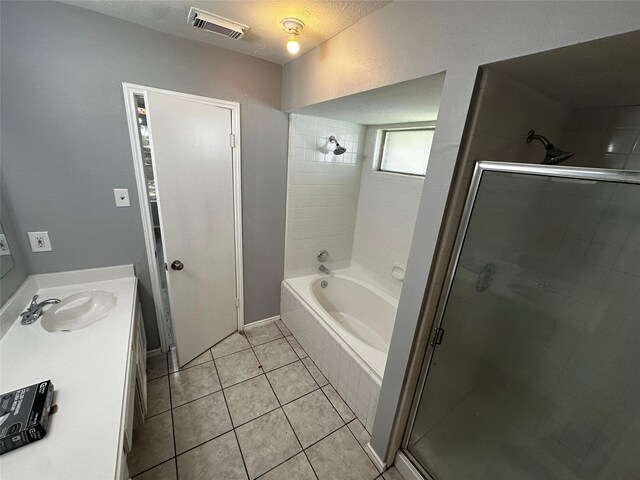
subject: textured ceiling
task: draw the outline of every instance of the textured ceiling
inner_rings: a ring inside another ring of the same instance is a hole
[[[285,64],[295,58],[286,51],[287,38],[279,21],[286,17],[294,17],[302,20],[306,24],[300,37],[301,50],[295,56],[301,55],[335,35],[369,14],[387,4],[391,0],[364,0],[342,1],[302,0],[291,1],[275,0],[244,0],[188,1],[100,0],[92,1],[62,0],[66,3],[130,21],[163,32],[225,48],[281,64]],[[195,29],[186,22],[190,5],[250,26],[241,40],[235,40]]]
[[[491,64],[487,68],[505,73],[513,77],[569,107],[577,108],[584,107],[640,105],[640,30],[527,56]]]
[[[441,73],[371,90],[313,105],[294,111],[298,113],[346,121],[367,125],[372,125],[426,121],[432,121],[437,119],[441,95],[445,74]]]

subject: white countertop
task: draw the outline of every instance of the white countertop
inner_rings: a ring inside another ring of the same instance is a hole
[[[0,393],[9,391],[50,379],[54,387],[54,404],[58,404],[58,412],[51,416],[46,437],[0,456],[0,476],[3,480],[18,479],[83,479],[113,479],[116,475],[118,454],[122,447],[120,442],[125,386],[135,308],[137,279],[131,266],[66,273],[33,276],[40,301],[53,297],[61,299],[77,292],[88,290],[104,290],[112,292],[117,299],[116,307],[106,318],[84,329],[70,332],[50,333],[41,328],[40,319],[31,325],[21,325],[18,318],[0,341]]]

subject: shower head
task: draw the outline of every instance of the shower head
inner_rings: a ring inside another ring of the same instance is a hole
[[[573,152],[567,152],[557,148],[553,148],[547,152],[543,161],[542,164],[551,165],[555,165],[565,161],[574,155]]]
[[[333,151],[334,155],[341,155],[345,153],[346,152],[346,148],[342,147],[337,141],[335,137],[333,135],[329,137],[329,142],[331,143],[335,143],[336,147]]]
[[[573,152],[567,152],[555,147],[547,138],[539,134],[535,134],[534,130],[529,130],[526,141],[528,145],[534,140],[539,140],[544,146],[546,150],[546,154],[544,160],[540,163],[548,165],[556,165],[568,159],[574,155]]]

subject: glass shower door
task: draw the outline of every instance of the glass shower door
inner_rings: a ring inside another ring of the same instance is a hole
[[[458,236],[458,258],[448,277],[449,293],[439,312],[441,343],[429,349],[422,390],[414,406],[414,421],[405,441],[405,452],[422,473],[437,480],[557,480],[594,479],[638,480],[640,472],[640,173],[480,162],[464,218],[465,233]]]

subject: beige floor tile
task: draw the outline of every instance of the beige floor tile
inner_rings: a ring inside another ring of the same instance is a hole
[[[254,479],[301,451],[301,448],[290,425],[281,409],[277,409],[246,424],[236,429],[238,440],[250,478]]]
[[[216,359],[215,361],[222,386],[225,388],[243,381],[254,377],[263,373],[259,367],[259,363],[253,351],[250,349],[245,350]]]
[[[280,330],[284,336],[288,336],[293,335],[281,319],[274,322]]]
[[[394,466],[393,466],[390,468],[382,474],[382,478],[385,480],[405,480]]]
[[[139,475],[135,476],[132,480],[177,480],[177,475],[176,470],[175,461],[173,458]]]
[[[306,352],[302,347],[294,336],[288,336],[286,338],[300,359],[304,358],[308,356]]]
[[[344,423],[331,404],[321,390],[317,390],[282,407],[293,428],[303,448],[307,447],[341,427]]]
[[[278,401],[269,383],[264,375],[260,375],[256,377],[227,388],[224,392],[234,426],[238,426],[279,407]]]
[[[244,350],[250,348],[251,346],[245,336],[238,332],[235,332],[211,348],[211,352],[214,359]]]
[[[169,375],[171,390],[171,398],[173,409],[188,402],[220,390],[221,388],[220,382],[213,362],[208,362],[173,373]]]
[[[288,460],[282,464],[260,477],[260,480],[316,480],[316,477],[304,453],[299,453],[299,454]]]
[[[149,380],[157,378],[164,375],[168,374],[167,354],[157,354],[159,355],[154,355],[147,358],[147,379]]]
[[[262,367],[265,372],[270,371],[298,360],[298,357],[285,338],[282,338],[254,347],[254,351]]]
[[[315,472],[320,480],[372,480],[378,477],[379,473],[347,427],[345,426],[309,448],[306,453]]]
[[[253,347],[282,337],[283,337],[282,333],[275,323],[271,322],[266,324],[260,325],[255,327],[247,326],[245,333],[247,338]]]
[[[318,388],[318,386],[302,363],[299,361],[283,367],[266,373],[266,375],[278,398],[281,404],[285,404],[310,392]]]
[[[315,364],[309,357],[306,357],[301,360],[307,368],[314,379],[321,387],[329,383],[326,378]]]
[[[171,412],[167,412],[147,419],[143,427],[134,430],[133,435],[133,444],[132,449],[127,456],[127,462],[130,476],[134,476],[173,457],[175,453],[174,448]]]
[[[179,454],[185,451],[224,433],[233,429],[222,392],[217,392],[181,406],[173,410],[175,439],[177,452]]]
[[[246,480],[247,476],[234,432],[229,432],[177,457],[179,476],[181,480],[215,480],[219,479],[232,480]]]
[[[169,373],[188,368],[210,361],[212,361],[212,357],[211,353],[209,349],[204,352],[194,359],[179,369],[175,349],[172,348],[170,354],[168,355],[169,369]]]
[[[171,406],[169,390],[169,378],[166,376],[147,381],[147,410],[146,417],[148,417],[170,410]]]
[[[360,444],[364,447],[370,440],[370,434],[366,430],[362,424],[357,418],[347,425],[353,434]]]
[[[346,423],[351,421],[357,417],[355,415],[348,406],[333,387],[329,384],[322,387],[322,389],[329,400],[345,422]]]

